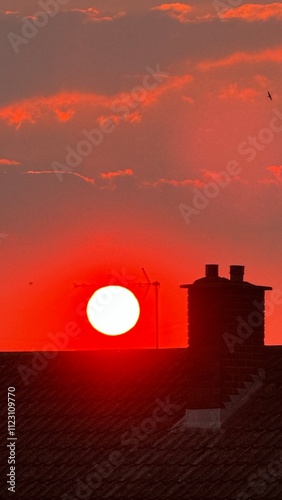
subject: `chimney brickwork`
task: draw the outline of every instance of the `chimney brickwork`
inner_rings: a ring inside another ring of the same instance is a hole
[[[222,406],[224,402],[261,370],[264,368],[264,295],[266,290],[271,290],[271,287],[259,286],[243,281],[244,271],[244,266],[230,266],[230,279],[219,277],[218,272],[218,266],[209,264],[206,268],[206,276],[189,285],[180,285],[188,290],[188,328],[189,350],[194,361],[197,381],[203,376],[203,372],[208,375],[205,382],[205,387],[201,389],[197,406],[202,408]]]

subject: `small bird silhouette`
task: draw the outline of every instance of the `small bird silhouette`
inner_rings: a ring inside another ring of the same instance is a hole
[[[73,284],[73,288],[76,288],[82,286],[84,285],[78,284],[74,282]]]
[[[268,97],[271,101],[272,100],[272,96],[270,92],[268,90]]]

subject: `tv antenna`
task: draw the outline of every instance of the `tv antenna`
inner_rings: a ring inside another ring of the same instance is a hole
[[[147,282],[142,284],[140,283],[141,286],[146,286],[148,287],[146,293],[144,297],[144,299],[150,287],[153,286],[155,289],[155,321],[156,341],[156,347],[158,350],[159,346],[159,319],[158,300],[158,296],[159,292],[160,282],[157,281],[151,282],[144,268],[142,266],[142,270],[145,276]]]
[[[95,283],[81,283],[73,282],[73,290],[74,288],[83,287],[91,287],[97,284]]]

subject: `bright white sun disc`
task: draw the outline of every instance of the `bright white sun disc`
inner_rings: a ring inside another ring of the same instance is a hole
[[[113,336],[120,335],[125,333],[134,327],[138,320],[140,315],[140,308],[138,300],[132,292],[124,287],[111,285],[96,290],[88,302],[86,310],[88,319],[90,323],[95,329],[104,334]]]

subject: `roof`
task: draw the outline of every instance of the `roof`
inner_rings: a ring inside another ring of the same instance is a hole
[[[233,288],[239,287],[268,290],[272,290],[272,287],[266,286],[256,285],[249,282],[243,280],[244,270],[244,266],[239,265],[230,265],[230,279],[224,277],[218,276],[218,265],[212,264],[206,264],[206,273],[204,277],[195,280],[193,283],[180,285],[180,288],[185,288],[189,289],[193,288],[212,287],[226,287]]]
[[[222,287],[222,286],[231,288],[236,287],[242,287],[267,290],[272,290],[272,287],[268,286],[260,285],[256,285],[246,281],[236,282],[223,277],[210,277],[206,276],[196,280],[191,284],[184,284],[180,285],[180,288],[186,288],[188,289],[202,287]]]
[[[16,499],[38,500],[90,498],[131,499],[137,500],[152,499],[232,499],[255,498],[282,499],[282,346],[265,347],[266,359],[265,378],[257,391],[245,400],[241,406],[235,407],[229,419],[219,428],[205,430],[189,428],[181,423],[199,388],[192,385],[190,375],[194,365],[188,349],[72,352],[49,353],[49,361],[40,353],[1,353],[0,360],[2,384],[2,402],[6,397],[7,386],[16,386]],[[0,454],[1,479],[7,475],[7,455]],[[7,492],[5,481],[1,480],[1,498],[6,498]],[[6,427],[2,428],[1,444],[5,443]],[[25,384],[20,374],[24,366],[27,377]]]

